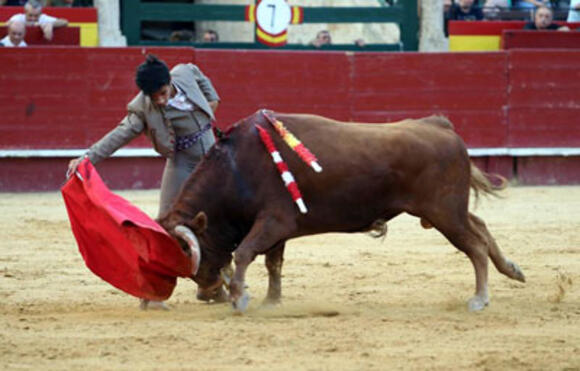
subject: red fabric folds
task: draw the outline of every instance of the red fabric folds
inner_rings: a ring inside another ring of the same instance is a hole
[[[176,284],[176,277],[190,277],[192,270],[192,262],[179,245],[161,226],[139,209],[121,197],[111,192],[103,182],[98,173],[87,158],[79,166],[77,171],[61,189],[73,232],[81,254],[88,268],[98,276],[115,287],[137,297],[152,300],[164,300],[170,297]]]

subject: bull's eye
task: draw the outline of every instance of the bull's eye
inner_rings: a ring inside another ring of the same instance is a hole
[[[177,242],[178,241],[181,248],[188,256],[191,254],[191,251],[187,243],[180,238],[177,238]]]

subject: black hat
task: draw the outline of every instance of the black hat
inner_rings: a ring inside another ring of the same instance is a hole
[[[160,90],[165,85],[169,84],[170,80],[170,75],[169,70],[166,64],[153,55],[149,54],[146,58],[145,62],[137,68],[135,81],[137,85],[145,94],[150,95]]]

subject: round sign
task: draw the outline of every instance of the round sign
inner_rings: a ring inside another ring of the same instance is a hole
[[[286,30],[291,22],[292,11],[286,0],[263,0],[256,6],[256,22],[261,29],[271,35],[276,35]]]

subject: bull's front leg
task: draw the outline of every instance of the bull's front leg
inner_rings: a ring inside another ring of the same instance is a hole
[[[265,305],[275,305],[280,303],[281,295],[281,273],[283,262],[283,257],[285,245],[285,240],[278,243],[270,250],[266,254],[265,263],[269,276],[269,282],[267,295],[263,303]]]
[[[281,224],[275,218],[263,218],[257,220],[248,234],[241,243],[234,253],[235,271],[230,286],[230,296],[234,309],[239,312],[245,312],[249,303],[249,296],[246,291],[245,276],[248,267],[258,254],[266,252],[268,250],[279,241],[283,240],[282,235],[284,229]]]

